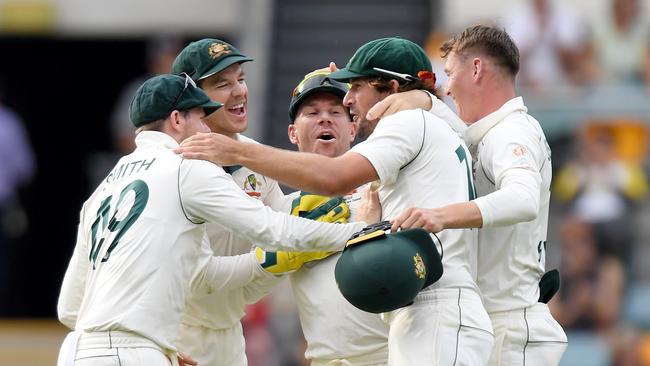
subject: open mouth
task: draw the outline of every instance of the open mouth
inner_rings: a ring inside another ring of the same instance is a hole
[[[227,108],[228,113],[230,113],[237,116],[242,116],[246,114],[243,102],[242,104],[238,104]]]
[[[322,132],[317,138],[318,140],[323,141],[332,141],[336,139],[335,136],[328,132]]]

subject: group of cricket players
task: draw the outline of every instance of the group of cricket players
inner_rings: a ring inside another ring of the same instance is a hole
[[[242,135],[248,126],[248,97],[244,65],[254,60],[224,41],[209,38],[191,42],[178,54],[169,73],[149,78],[135,93],[128,112],[136,129],[136,150],[122,157],[84,204],[80,214],[77,242],[62,284],[58,305],[59,320],[72,330],[62,344],[57,365],[168,365],[247,366],[242,320],[246,305],[256,303],[283,281],[290,281],[306,343],[305,357],[312,366],[501,365],[558,365],[567,345],[566,335],[550,313],[544,288],[546,236],[551,182],[551,154],[544,133],[514,89],[519,66],[519,51],[505,31],[497,27],[477,24],[452,37],[441,47],[448,83],[438,86],[428,56],[419,45],[399,37],[380,38],[361,45],[343,69],[334,65],[311,72],[298,81],[288,100],[288,137],[298,152],[268,147]],[[339,291],[334,272],[348,238],[368,225],[385,220],[392,222],[392,231],[422,228],[430,232],[444,267],[441,279],[420,291],[410,305],[382,314],[368,313],[351,305]],[[455,100],[455,113],[437,97],[441,91]],[[277,182],[297,190],[285,196]]]

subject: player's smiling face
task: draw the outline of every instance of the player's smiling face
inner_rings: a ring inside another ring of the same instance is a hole
[[[340,156],[348,150],[357,130],[355,124],[351,122],[347,109],[343,106],[340,98],[332,93],[322,92],[310,96],[301,103],[294,123],[289,125],[288,132],[290,140],[293,144],[297,144],[301,152],[310,152],[332,157]]]
[[[245,75],[239,63],[236,63],[223,70],[203,80],[200,85],[207,95],[213,100],[224,104],[224,106],[210,116],[207,121],[211,131],[233,137],[236,133],[240,133],[246,130],[247,126],[247,103],[248,91],[245,79]]]
[[[383,99],[390,93],[386,92],[379,92],[376,88],[369,84],[369,78],[359,78],[351,80],[350,89],[343,100],[343,104],[350,109],[350,113],[354,122],[357,124],[357,133],[360,138],[365,139],[373,132],[379,120],[371,120],[366,119],[366,115],[370,108]]]
[[[445,94],[453,98],[457,112],[460,118],[467,123],[472,123],[476,121],[474,114],[471,109],[473,104],[472,92],[473,76],[474,69],[471,62],[472,58],[460,55],[452,51],[447,57],[445,65],[445,72],[448,77],[447,83],[445,87]]]

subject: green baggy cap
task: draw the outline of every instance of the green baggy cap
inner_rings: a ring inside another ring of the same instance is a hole
[[[183,49],[173,62],[171,73],[176,74],[187,73],[196,82],[197,82],[223,70],[232,64],[253,61],[253,59],[243,54],[236,48],[228,43],[218,39],[207,38],[197,41],[191,43]]]
[[[368,239],[355,243],[355,239],[350,240],[335,266],[335,278],[341,294],[354,306],[364,311],[374,313],[388,312],[411,304],[416,296],[421,290],[439,280],[443,272],[441,258],[429,233],[419,228],[399,231],[395,233],[376,232],[367,235]]]
[[[391,37],[389,38],[383,38],[371,41],[360,47],[346,65],[346,67],[335,72],[330,75],[331,79],[348,82],[352,79],[364,77],[385,76],[391,78],[389,74],[374,69],[377,68],[391,72],[408,75],[417,80],[419,71],[426,71],[431,72],[432,68],[430,60],[427,54],[420,46],[413,42],[399,37]]]
[[[187,75],[180,76],[176,75],[165,74],[153,77],[145,81],[138,89],[129,107],[129,112],[132,123],[137,127],[165,118],[174,110],[184,111],[192,109],[196,107],[203,107],[207,116],[223,106],[221,103],[213,102],[201,89],[197,87],[193,80]]]

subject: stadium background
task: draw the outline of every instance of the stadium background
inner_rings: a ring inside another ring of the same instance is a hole
[[[0,280],[7,284],[0,297],[0,365],[52,365],[66,330],[56,322],[56,300],[64,271],[74,244],[80,206],[118,154],[110,121],[120,93],[129,82],[147,73],[147,56],[171,39],[182,42],[207,37],[223,38],[257,60],[245,65],[249,90],[249,136],[275,146],[288,147],[286,110],[293,85],[307,72],[332,60],[343,66],[355,49],[366,41],[385,36],[399,35],[422,44],[430,53],[439,79],[444,79],[435,46],[444,35],[483,20],[505,24],[532,0],[401,0],[333,0],[326,2],[314,0],[191,0],[161,5],[155,0],[86,1],[82,0],[0,0],[0,78],[3,97],[0,102],[22,117],[36,159],[35,174],[17,190],[19,199],[2,217],[2,227],[11,239],[2,253],[5,273]],[[565,289],[589,288],[577,305],[567,300],[553,306],[569,335],[570,345],[562,365],[650,365],[650,256],[650,207],[647,192],[649,107],[648,78],[620,79],[603,77],[597,60],[577,52],[594,42],[592,35],[606,25],[612,0],[566,0],[561,11],[574,26],[573,54],[562,74],[542,75],[541,82],[521,81],[520,90],[532,114],[541,122],[553,149],[555,189],[549,230],[548,267],[566,269]],[[285,285],[263,302],[250,308],[245,320],[250,366],[301,365],[302,343],[289,289]],[[611,189],[625,203],[612,206],[591,203],[602,211],[619,213],[614,219],[591,227],[584,207],[575,208],[576,197],[591,187],[576,187],[575,178],[597,152],[637,175],[625,186]],[[646,47],[650,50],[650,0],[640,0],[635,22],[643,23]],[[594,65],[579,61],[594,61],[596,73],[582,72]]]

